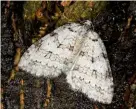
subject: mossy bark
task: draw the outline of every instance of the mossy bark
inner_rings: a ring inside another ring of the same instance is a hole
[[[64,11],[57,23],[57,26],[60,26],[66,23],[71,22],[76,22],[80,20],[91,19],[96,17],[101,11],[105,9],[107,2],[99,1],[93,1],[93,6],[90,6],[90,1],[76,1],[76,2],[69,6],[64,8]]]

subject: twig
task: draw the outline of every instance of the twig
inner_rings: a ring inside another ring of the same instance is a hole
[[[12,18],[12,26],[15,33],[17,33],[16,22],[15,23],[14,11],[12,14],[11,20]]]
[[[24,90],[23,89],[24,85],[24,81],[23,78],[20,82],[21,86],[20,95],[20,109],[24,109]]]
[[[94,104],[94,109],[99,109],[96,104],[95,106]]]
[[[8,80],[8,84],[12,79],[14,79],[15,74],[15,70],[13,68],[10,74],[10,76]]]
[[[1,102],[0,103],[0,108],[3,109],[4,109],[3,102],[2,104],[3,94],[3,88],[0,88],[1,97],[0,98]]]
[[[128,100],[129,102],[131,92],[130,87],[134,82],[136,79],[136,73],[130,78],[129,83],[129,85],[126,89],[125,93],[124,94],[124,99],[127,105],[128,103],[129,105]]]
[[[124,41],[125,36],[127,36],[127,32],[130,27],[130,26],[133,16],[130,16],[128,19],[127,24],[124,31],[122,32],[120,36],[119,41],[122,41],[120,42]]]
[[[8,80],[9,83],[13,78],[14,80],[15,75],[18,70],[18,65],[21,55],[21,48],[17,48],[16,50],[16,54],[14,60],[14,67],[11,72],[10,75],[10,76]]]
[[[16,52],[14,60],[14,66],[10,74],[10,76],[8,80],[9,83],[13,78],[14,80],[15,75],[18,70],[18,65],[21,55],[21,48],[16,48]],[[12,18],[12,25],[14,32],[14,36],[16,36],[16,34],[18,38],[19,37],[16,25],[15,17],[14,16],[14,11],[12,14],[11,20]],[[19,32],[20,34],[20,31]],[[15,37],[14,38],[15,40]]]
[[[14,66],[17,66],[20,60],[21,54],[21,48],[17,48],[16,51],[16,53],[14,61]]]
[[[48,105],[50,101],[49,98],[50,100],[51,94],[51,88],[52,88],[49,78],[47,81],[47,93],[46,97],[48,98],[45,99],[44,108],[46,109],[46,108]]]
[[[4,13],[7,17],[9,15],[9,11],[10,5],[10,1],[8,0],[4,11]]]

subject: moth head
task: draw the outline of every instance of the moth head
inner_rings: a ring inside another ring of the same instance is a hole
[[[87,28],[87,31],[92,29],[93,31],[94,29],[94,27],[92,22],[90,21],[92,20],[86,20],[79,23],[83,25],[84,25],[85,28]]]
[[[91,26],[92,24],[93,23],[89,20],[85,20],[83,24],[87,26]]]

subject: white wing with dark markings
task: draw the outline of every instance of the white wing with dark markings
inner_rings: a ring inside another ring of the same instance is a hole
[[[90,31],[89,33],[88,31],[87,37],[81,49],[80,53],[74,66],[70,71],[67,76],[67,81],[71,86],[72,89],[83,92],[85,94],[90,98],[96,101],[102,102],[107,104],[111,103],[113,96],[113,80],[109,62],[107,56],[106,50],[101,39],[99,37],[97,33]]]
[[[62,72],[66,74],[67,75],[66,79],[67,81],[70,85],[73,90],[79,91],[83,93],[93,100],[108,104],[111,103],[113,96],[113,80],[109,62],[107,57],[107,53],[104,45],[98,34],[93,31],[89,30],[88,27],[91,24],[90,21],[86,21],[88,22],[83,25],[75,23],[67,24],[58,28],[51,33],[42,38],[37,42],[29,47],[28,49],[23,55],[21,59],[19,64],[19,68],[32,74],[38,76],[50,77],[51,78],[59,76]]]

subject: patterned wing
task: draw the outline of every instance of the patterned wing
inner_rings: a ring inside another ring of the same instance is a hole
[[[81,49],[78,57],[75,63],[75,65],[67,75],[67,82],[70,84],[71,88],[77,91],[79,91],[87,95],[89,98],[94,100],[97,101],[108,104],[111,103],[113,96],[113,80],[112,76],[109,62],[107,56],[106,50],[104,45],[102,41],[99,37],[95,32],[90,31],[87,33],[87,37],[85,41],[84,40],[84,44]]]
[[[73,23],[69,24],[67,24],[55,30],[51,33],[42,38],[37,42],[29,47],[28,49],[23,55],[21,59],[19,64],[19,68],[21,69],[37,76],[54,77],[58,76],[64,69],[65,71],[67,61],[68,61],[71,56],[75,44],[75,40],[79,39],[85,31],[84,27],[79,24]]]

